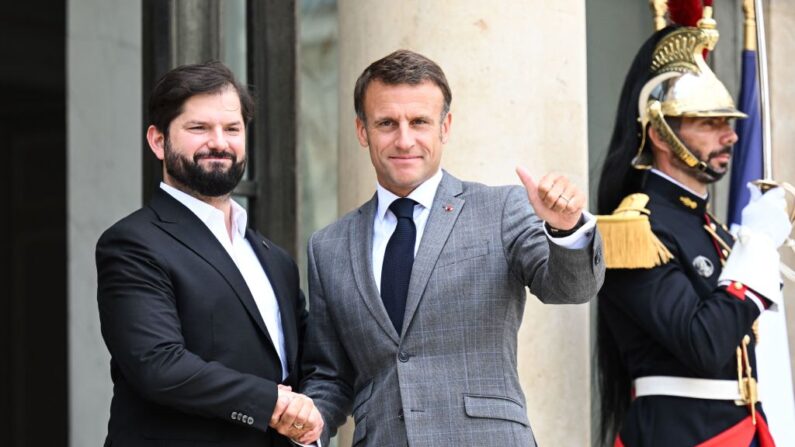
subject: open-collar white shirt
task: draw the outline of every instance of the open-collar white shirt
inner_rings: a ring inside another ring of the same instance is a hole
[[[270,336],[278,353],[282,367],[282,380],[289,374],[283,334],[283,329],[279,307],[271,284],[258,258],[246,237],[247,219],[247,211],[241,206],[231,199],[231,239],[226,227],[224,213],[215,207],[171,186],[161,182],[160,186],[163,190],[185,206],[199,218],[207,227],[226,251],[237,267],[244,279],[252,295]],[[204,279],[196,277],[196,282]]]

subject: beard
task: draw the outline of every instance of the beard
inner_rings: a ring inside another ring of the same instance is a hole
[[[170,140],[166,138],[164,148],[164,161],[166,170],[169,175],[189,190],[201,196],[208,197],[219,197],[231,193],[240,181],[244,173],[247,161],[245,158],[239,161],[233,152],[225,151],[200,151],[195,153],[192,159],[188,158],[173,150]],[[233,163],[227,170],[219,163],[211,163],[207,171],[198,163],[202,159],[211,157],[230,159]]]
[[[732,155],[732,146],[727,146],[720,149],[710,152],[704,161],[711,169],[713,173],[704,172],[699,170],[696,175],[698,180],[704,183],[709,184],[714,183],[722,179],[729,170],[728,167],[728,163],[723,163],[717,168],[713,168],[711,165],[712,160],[717,157],[726,154]]]

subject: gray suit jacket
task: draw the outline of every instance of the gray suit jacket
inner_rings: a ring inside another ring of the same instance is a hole
[[[301,390],[315,400],[327,425],[322,438],[324,446],[351,412],[356,423],[353,446],[477,446],[492,445],[526,447],[535,445],[517,372],[517,332],[521,323],[526,298],[525,285],[545,303],[571,304],[588,302],[597,293],[604,276],[599,235],[585,250],[569,250],[549,242],[521,186],[491,187],[458,180],[445,172],[433,204],[413,266],[401,338],[388,318],[373,277],[371,256],[376,197],[311,237],[308,248],[310,317],[303,361],[305,376]]]

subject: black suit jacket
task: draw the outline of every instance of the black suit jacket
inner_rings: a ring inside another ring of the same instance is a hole
[[[186,446],[215,444],[227,446],[288,446],[290,442],[267,426],[277,398],[277,383],[285,383],[297,390],[299,369],[298,362],[306,315],[296,264],[287,253],[250,228],[246,234],[273,287],[280,309],[290,374],[283,382],[280,360],[246,283],[229,255],[203,222],[187,208],[159,188],[150,204],[118,222],[104,233],[97,244],[98,300],[102,334],[111,356],[111,373],[114,389],[106,446]]]

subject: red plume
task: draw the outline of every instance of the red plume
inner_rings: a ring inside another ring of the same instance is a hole
[[[711,0],[706,0],[702,2],[702,0],[668,0],[667,4],[670,19],[673,23],[685,26],[695,27],[697,23],[702,17],[704,4],[708,2],[708,6],[711,6],[712,2]]]

